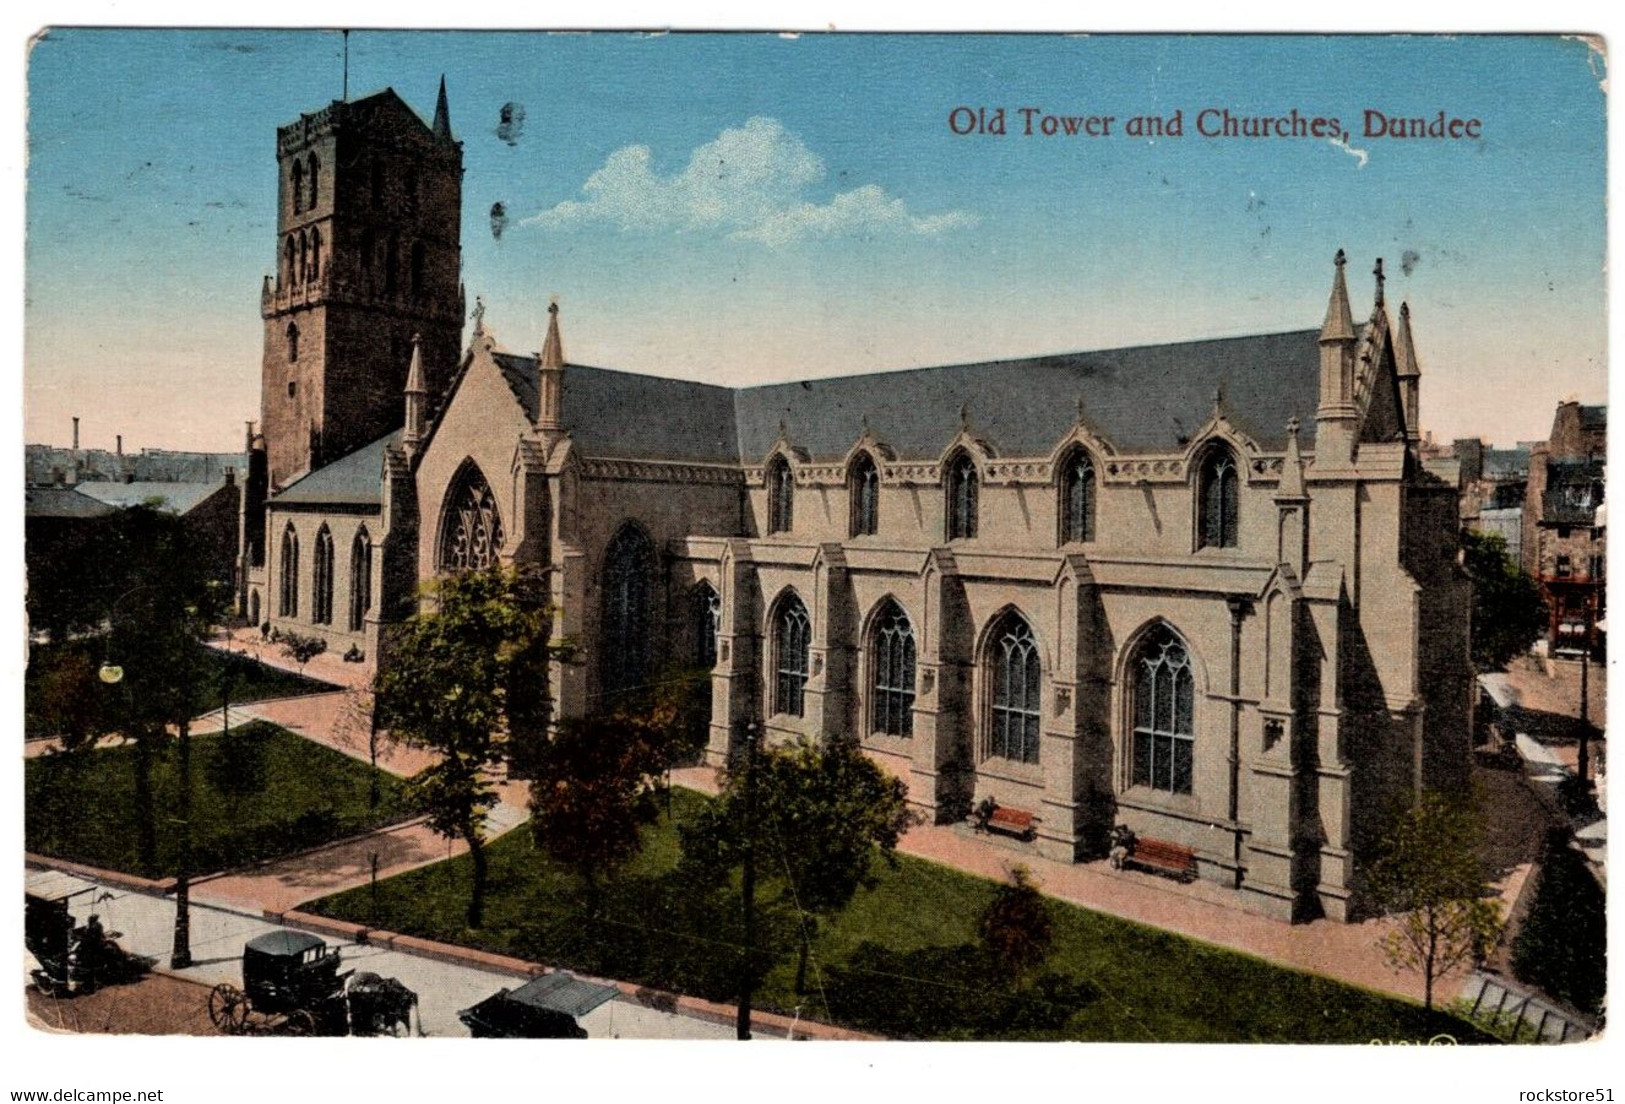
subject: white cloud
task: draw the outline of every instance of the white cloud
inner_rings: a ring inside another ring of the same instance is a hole
[[[976,224],[976,216],[958,211],[921,216],[911,213],[903,200],[872,184],[835,194],[826,204],[807,199],[804,193],[826,175],[823,161],[774,118],[752,117],[742,127],[723,130],[716,139],[695,149],[683,171],[664,177],[652,171],[649,147],[633,144],[613,152],[582,186],[583,199],[564,201],[523,221],[528,225],[559,229],[591,222],[609,223],[624,231],[720,231],[730,237],[776,247],[805,239],[882,233],[929,235]]]

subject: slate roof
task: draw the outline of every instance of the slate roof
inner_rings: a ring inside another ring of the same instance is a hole
[[[571,364],[563,370],[562,404],[571,439],[589,455],[729,464],[739,462],[734,389],[684,380]],[[535,356],[498,353],[494,356],[529,419],[537,416],[537,366]]]
[[[185,515],[221,488],[224,482],[173,482],[137,481],[85,483],[77,488],[82,494],[115,508],[126,508],[152,502],[166,512]]]
[[[25,518],[93,518],[105,516],[114,512],[114,508],[79,492],[76,488],[45,487],[25,489]]]
[[[1488,480],[1498,480],[1527,477],[1530,454],[1528,448],[1497,449],[1489,448],[1483,452],[1483,477]]]
[[[273,505],[346,505],[377,506],[381,504],[384,454],[388,448],[398,443],[402,431],[398,429],[334,462],[314,471],[291,484],[271,499]]]
[[[571,364],[563,372],[563,417],[574,441],[589,455],[755,464],[763,460],[786,423],[789,441],[819,463],[842,458],[861,434],[865,416],[874,435],[904,459],[934,459],[959,432],[961,405],[967,408],[972,431],[1005,456],[1046,456],[1076,423],[1079,397],[1089,424],[1122,452],[1178,452],[1211,415],[1215,388],[1223,387],[1226,415],[1267,450],[1285,449],[1285,421],[1296,413],[1304,446],[1312,448],[1319,382],[1318,330],[1302,331],[1075,353],[771,384],[738,389]],[[529,418],[537,413],[536,363],[532,355],[497,354],[497,362]]]
[[[1602,501],[1602,487],[1606,463],[1601,459],[1581,459],[1577,460],[1549,460],[1547,466],[1547,483],[1544,495],[1542,520],[1550,524],[1584,526],[1593,525],[1596,510]],[[1568,488],[1579,488],[1578,496],[1583,503],[1566,501]]]
[[[1607,405],[1586,406],[1582,405],[1580,409],[1580,427],[1585,430],[1607,430]]]

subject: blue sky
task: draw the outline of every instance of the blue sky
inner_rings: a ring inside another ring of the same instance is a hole
[[[1423,370],[1423,424],[1439,436],[1478,435],[1499,443],[1544,436],[1557,400],[1605,398],[1603,62],[1584,43],[1553,38],[681,35],[367,32],[350,36],[351,95],[392,86],[427,117],[444,73],[455,131],[465,146],[463,280],[487,305],[487,324],[510,349],[539,346],[549,295],[561,297],[567,353],[582,362],[724,382],[751,382],[1319,325],[1335,252],[1347,248],[1356,314],[1370,310],[1372,259],[1387,258],[1390,296],[1411,300]],[[275,127],[340,96],[342,44],[337,32],[70,30],[49,33],[30,55],[25,431],[28,441],[66,442],[71,414],[83,415],[86,446],[233,448],[258,407],[260,277],[274,266]],[[955,136],[947,116],[959,106],[1004,108],[1014,133],[1022,105],[1066,115],[1185,115],[1183,139]],[[1345,149],[1320,139],[1208,140],[1193,133],[1202,109],[1337,116],[1353,131]],[[1456,142],[1363,138],[1359,128],[1363,110],[1481,118],[1483,138]],[[499,111],[508,102],[524,108],[519,134],[498,137]],[[497,239],[489,211],[499,201],[509,221]]]

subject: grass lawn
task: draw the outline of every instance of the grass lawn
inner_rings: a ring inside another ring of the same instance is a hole
[[[402,819],[414,812],[401,781],[381,773],[378,809],[369,809],[369,766],[264,722],[250,722],[225,735],[192,737],[193,871],[199,873],[235,868],[253,862],[282,856]],[[138,750],[132,745],[30,759],[25,762],[25,836],[27,850],[153,878],[175,873],[177,833],[173,818],[180,789],[176,740],[152,755],[151,780],[155,854],[143,862],[137,781]]]
[[[231,700],[232,705],[332,691],[338,688],[324,682],[263,664],[254,658],[235,655],[229,657],[212,648],[200,647],[198,660],[202,675],[192,712],[195,717],[219,708],[229,673]],[[56,644],[34,645],[25,675],[25,738],[32,739],[56,735],[56,725],[41,710],[41,697],[36,691],[43,676],[65,653],[79,653],[96,667],[103,661],[103,642],[99,639],[82,639]]]
[[[994,883],[901,855],[896,866],[816,933],[806,994],[794,994],[798,922],[778,881],[765,876],[757,894],[767,949],[757,1006],[806,1015],[899,1038],[1368,1043],[1373,1039],[1418,1041],[1444,1030],[1460,1040],[1490,1041],[1470,1026],[1411,1004],[1058,902],[1051,902],[1056,940],[1052,956],[1016,988],[999,975],[977,946],[976,919],[995,891]],[[578,881],[535,849],[523,828],[492,843],[485,928],[474,933],[463,926],[469,871],[466,857],[399,875],[378,884],[376,916],[367,889],[338,894],[306,907],[328,915],[724,1001],[734,999],[740,934],[736,891],[708,898],[674,876],[678,838],[670,821],[646,828],[645,850],[606,893],[601,916],[585,915]],[[673,816],[679,822],[708,798],[682,789],[674,793]]]

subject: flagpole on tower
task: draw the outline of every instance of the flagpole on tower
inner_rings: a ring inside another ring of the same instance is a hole
[[[343,77],[342,100],[348,101],[348,47],[349,29],[342,29],[343,43]]]

